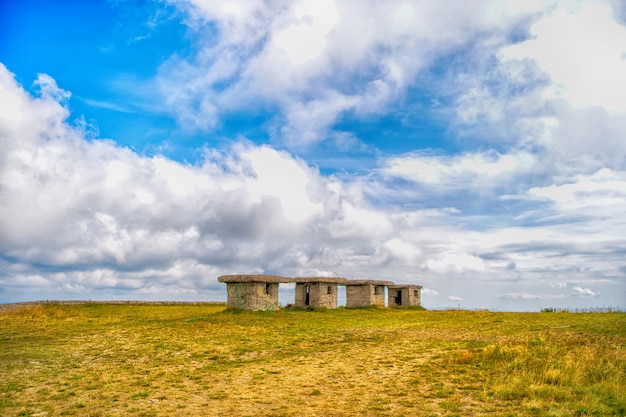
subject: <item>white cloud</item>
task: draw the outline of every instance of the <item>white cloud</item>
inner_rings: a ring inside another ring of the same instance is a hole
[[[469,153],[452,156],[404,155],[387,159],[381,173],[386,176],[397,177],[420,183],[436,185],[438,187],[459,189],[469,187],[486,188],[505,185],[511,180],[528,173],[535,168],[537,162],[532,154],[524,151],[517,151],[507,154],[500,154],[493,151]]]
[[[527,198],[552,202],[554,210],[562,216],[584,216],[594,218],[605,218],[613,216],[619,216],[626,208],[626,171],[614,171],[605,167],[590,175],[581,174],[564,179],[562,183],[557,183],[542,187],[535,187],[528,189]]]
[[[171,1],[187,13],[189,26],[198,38],[196,53],[189,57],[172,57],[160,70],[158,82],[168,102],[182,125],[202,129],[212,129],[218,124],[221,116],[231,111],[268,106],[280,110],[272,129],[276,139],[298,149],[336,136],[332,126],[342,114],[350,113],[364,117],[371,113],[384,114],[389,103],[406,91],[420,71],[434,59],[475,38],[479,32],[497,29],[501,30],[538,9],[540,4],[505,6],[496,0],[467,5],[457,4],[452,8],[439,2],[429,1],[417,3],[397,0],[383,4],[375,1],[290,1],[266,3],[245,2],[237,5],[227,1]]]
[[[263,271],[295,275],[304,270],[359,269],[372,262],[382,264],[388,255],[408,259],[412,243],[393,238],[394,224],[387,214],[370,206],[359,189],[331,178],[323,178],[318,171],[292,155],[264,146],[241,143],[227,149],[210,151],[203,163],[195,166],[178,163],[160,156],[144,157],[104,140],[84,140],[82,131],[66,123],[68,112],[60,101],[68,95],[61,90],[52,91],[53,79],[44,76],[49,90],[38,98],[31,97],[18,86],[4,67],[0,67],[0,97],[7,98],[22,112],[1,120],[2,142],[0,173],[0,249],[11,261],[2,260],[4,286],[15,286],[28,277],[47,280],[50,291],[84,291],[104,289],[132,289],[145,294],[158,294],[158,288],[189,294],[192,289],[218,287],[214,278],[222,272]],[[375,254],[387,241],[388,253]]]
[[[463,298],[456,296],[452,296],[452,295],[448,297],[448,301],[463,301]]]
[[[600,293],[592,290],[593,289],[588,288],[584,288],[579,286],[577,286],[573,288],[573,289],[575,293],[574,295],[578,297],[588,298],[597,297],[601,294]]]
[[[536,161],[532,170],[539,170],[538,175],[525,177],[540,183],[551,175],[589,174],[603,168],[623,170],[626,165],[626,144],[621,133],[626,127],[626,75],[626,28],[616,17],[618,6],[612,2],[591,1],[557,2],[545,7],[530,20],[528,38],[512,45],[501,31],[480,39],[463,56],[467,63],[453,68],[445,86],[454,105],[456,120],[452,121],[455,129],[464,137],[499,149],[503,146],[531,153]]]
[[[293,12],[297,22],[288,26],[287,28],[275,34],[274,41],[277,45],[283,48],[289,57],[292,63],[299,65],[303,64],[320,55],[327,46],[327,36],[332,29],[336,26],[339,20],[339,16],[337,8],[333,0],[328,0],[319,1],[315,0],[308,0],[295,4]]]
[[[561,299],[567,297],[563,294],[554,294],[542,293],[538,294],[524,293],[505,293],[500,295],[497,297],[504,299],[510,299],[519,300],[517,299],[526,300],[534,300],[555,299]]]
[[[454,272],[477,271],[481,271],[485,270],[485,262],[479,257],[464,253],[443,253],[436,256],[435,259],[429,259],[425,264],[426,268],[441,274],[452,271]]]
[[[614,203],[623,203],[626,196],[626,176],[624,172],[615,172],[607,168],[604,168],[589,176],[580,175],[573,178],[577,182],[538,188],[534,188],[528,191],[531,195],[550,199],[567,208],[573,208],[578,207],[583,203],[580,197],[583,196],[597,197],[591,199],[593,203],[598,203],[602,205]],[[614,194],[613,198],[605,199],[600,198],[608,193]],[[594,193],[598,194],[594,196],[588,195]]]
[[[259,202],[265,197],[274,196],[280,200],[284,214],[291,222],[300,222],[316,214],[321,214],[322,210],[321,204],[312,200],[309,191],[309,186],[316,174],[302,161],[295,160],[292,156],[282,152],[278,152],[268,147],[245,149],[241,155],[249,164],[254,177],[247,179],[246,186],[253,200]]]
[[[389,240],[383,244],[384,249],[389,253],[392,258],[401,262],[406,265],[413,264],[422,257],[422,252],[418,244],[412,243],[397,237],[396,237]]]
[[[532,38],[522,43],[505,48],[501,52],[501,59],[533,60],[542,70],[546,72],[555,85],[545,93],[555,96],[562,96],[576,105],[599,106],[611,111],[626,112],[626,46],[626,27],[617,22],[609,2],[590,1],[588,2],[573,2],[568,9],[562,7],[555,9],[554,13],[547,15],[533,25],[530,30]]]

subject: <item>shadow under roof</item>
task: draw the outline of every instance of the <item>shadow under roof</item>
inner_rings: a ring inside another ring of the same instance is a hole
[[[333,283],[343,285],[348,281],[346,278],[336,277],[296,277],[293,282],[300,283]]]
[[[293,278],[280,276],[267,275],[253,274],[247,275],[224,275],[218,277],[218,282],[227,283],[249,283],[253,282],[268,283],[289,283],[294,282]]]

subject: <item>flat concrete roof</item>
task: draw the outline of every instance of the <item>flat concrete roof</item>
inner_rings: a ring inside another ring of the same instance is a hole
[[[378,280],[348,280],[345,284],[345,285],[356,286],[365,285],[386,286],[391,286],[395,285],[394,282],[390,281]]]
[[[218,277],[218,282],[227,283],[249,283],[253,282],[268,283],[289,283],[293,282],[293,278],[280,276],[267,275],[253,274],[248,275],[224,275]]]
[[[424,288],[420,285],[410,284],[397,284],[389,286],[389,288],[396,289],[406,288],[413,289],[420,289]]]
[[[296,277],[293,282],[300,283],[333,283],[343,285],[348,281],[346,278],[336,277]]]

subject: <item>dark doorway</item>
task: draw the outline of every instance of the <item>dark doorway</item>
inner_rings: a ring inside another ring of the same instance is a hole
[[[310,287],[311,286],[307,285],[305,287],[305,305],[308,306],[310,305]]]
[[[402,305],[402,291],[398,289],[395,298],[395,304],[398,305]]]

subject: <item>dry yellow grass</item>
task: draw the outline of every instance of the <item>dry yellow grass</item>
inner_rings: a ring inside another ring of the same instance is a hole
[[[449,311],[439,312],[382,309],[260,312],[228,312],[221,306],[98,305],[91,304],[75,306],[49,305],[4,310],[0,316],[0,416],[36,415],[237,416],[551,416],[622,415],[626,410],[626,315],[622,313],[600,314],[541,313],[529,314]]]

